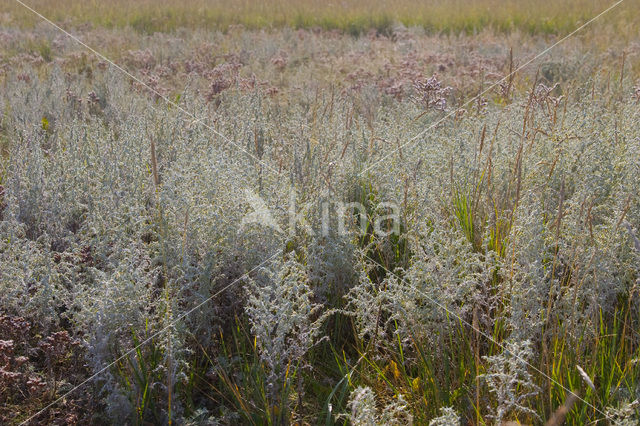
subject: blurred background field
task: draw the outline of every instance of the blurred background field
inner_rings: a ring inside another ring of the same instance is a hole
[[[557,34],[570,31],[602,11],[613,2],[586,0],[549,1],[541,0],[396,0],[350,0],[321,2],[313,0],[268,0],[260,1],[238,0],[160,0],[113,0],[107,1],[87,0],[32,0],[25,3],[57,22],[64,22],[76,25],[88,23],[109,28],[130,26],[140,32],[170,31],[179,28],[197,28],[226,31],[232,25],[241,25],[248,29],[284,27],[331,30],[336,29],[356,35],[372,29],[389,35],[394,24],[423,27],[428,33],[475,33],[484,29],[490,29],[500,33],[518,31],[533,34]],[[618,7],[616,13],[599,19],[598,26],[608,25],[614,28],[618,37],[635,37],[640,23],[639,0],[626,0]],[[0,4],[0,12],[19,26],[32,26],[40,20],[16,2],[7,0]]]

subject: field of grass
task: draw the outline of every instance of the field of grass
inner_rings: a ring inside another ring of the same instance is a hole
[[[95,0],[29,0],[26,4],[54,21],[79,25],[89,23],[100,27],[117,28],[129,26],[140,32],[171,31],[181,27],[223,31],[234,25],[241,25],[248,29],[289,27],[296,28],[319,28],[327,30],[337,29],[356,35],[372,29],[390,35],[394,24],[400,23],[407,27],[418,26],[431,33],[443,32],[472,34],[487,28],[500,32],[521,31],[527,33],[554,34],[571,31],[615,2],[603,2],[595,0],[534,1],[518,0],[348,0],[321,2],[313,0],[266,0],[257,2],[248,0],[138,0],[134,1],[122,0],[99,1]],[[598,25],[608,24],[614,26],[619,36],[635,37],[640,20],[637,12],[638,0],[625,0],[614,14],[602,18]],[[0,12],[17,24],[31,26],[39,22],[39,18],[14,1],[5,1],[0,7]]]
[[[97,55],[10,0],[0,4],[0,424],[359,425],[636,425],[640,417],[640,45],[635,0],[629,0],[543,56],[538,54],[606,7],[599,1],[349,1],[321,3],[313,1],[125,1],[31,0],[30,6],[69,30]]]

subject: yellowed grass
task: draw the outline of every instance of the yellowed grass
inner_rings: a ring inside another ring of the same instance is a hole
[[[55,21],[74,24],[91,23],[98,26],[115,27],[130,26],[141,32],[168,31],[181,27],[225,30],[232,25],[242,25],[248,28],[280,27],[338,29],[356,34],[372,29],[385,32],[396,22],[409,26],[420,26],[432,32],[459,32],[472,33],[488,27],[500,32],[516,30],[532,33],[567,33],[611,5],[614,1],[582,0],[387,0],[253,0],[24,0],[27,4]],[[640,17],[637,12],[640,0],[627,0],[598,22],[613,26],[622,34],[636,37]],[[32,26],[40,19],[13,0],[0,1],[0,14],[4,15],[3,22],[24,26]]]

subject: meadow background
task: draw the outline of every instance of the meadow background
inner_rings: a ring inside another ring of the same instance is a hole
[[[59,0],[53,1],[35,0],[27,4],[53,21],[74,24],[90,24],[110,28],[130,27],[140,32],[171,31],[180,28],[204,28],[224,31],[234,25],[242,25],[246,28],[253,29],[291,27],[296,29],[317,27],[326,30],[338,29],[356,36],[371,29],[390,34],[393,24],[398,23],[410,27],[422,27],[429,33],[474,33],[487,27],[501,33],[517,30],[532,34],[555,34],[569,32],[598,14],[614,2],[606,4],[596,0],[571,0],[554,2],[514,0],[428,0],[424,1],[408,0],[350,0],[319,2],[311,0],[267,0],[259,2],[244,0],[195,0],[177,1],[173,0],[99,1]],[[624,1],[614,14],[602,18],[597,25],[613,25],[620,36],[629,35],[638,24],[637,3],[633,1]],[[0,9],[19,25],[32,26],[39,22],[39,18],[15,2],[5,2]]]
[[[638,424],[640,404],[640,45],[638,1],[628,0],[524,69],[517,69],[608,6],[599,1],[341,1],[122,1],[34,0],[26,3],[132,74],[133,79],[12,0],[0,4],[0,424],[431,424]],[[324,202],[359,202],[366,208],[366,233],[358,233],[356,211],[348,211],[349,233],[340,233],[333,214],[329,234],[323,234]],[[285,230],[292,199],[303,213],[294,232],[279,232],[243,221],[251,212],[252,195],[260,198]],[[390,200],[400,207],[400,234],[378,235],[371,228]]]

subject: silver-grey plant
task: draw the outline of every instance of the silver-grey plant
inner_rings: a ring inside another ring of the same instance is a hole
[[[494,414],[490,415],[498,425],[510,415],[519,414],[527,414],[539,418],[538,414],[526,404],[529,399],[536,396],[540,390],[533,380],[533,376],[529,372],[529,362],[533,354],[530,341],[512,341],[505,344],[502,354],[484,357],[488,364],[487,372],[479,376],[485,380],[491,393],[495,397],[496,405],[488,409]]]
[[[294,371],[299,367],[305,354],[319,341],[322,324],[327,314],[322,312],[322,306],[313,302],[313,293],[310,287],[307,271],[294,252],[290,252],[281,260],[274,261],[271,269],[266,269],[261,277],[249,281],[246,310],[261,360],[267,372],[267,390],[269,398],[273,403],[277,402],[281,392],[289,386],[290,376],[288,370]]]

